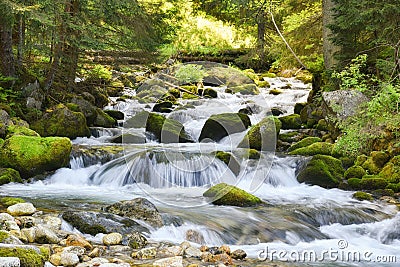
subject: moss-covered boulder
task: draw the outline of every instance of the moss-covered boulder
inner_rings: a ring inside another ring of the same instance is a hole
[[[153,134],[154,134],[155,138],[162,143],[187,143],[194,142],[190,136],[185,130],[183,125],[179,122],[175,120],[166,118],[159,114],[153,113],[149,113],[146,122],[146,131]]]
[[[156,112],[165,113],[171,113],[173,110],[173,103],[170,101],[161,101],[163,102],[156,103],[153,107],[152,111]]]
[[[303,170],[301,170],[297,178],[298,181],[313,185],[318,185],[325,188],[333,188],[338,186],[340,182],[342,182],[344,175],[344,170],[342,166],[341,161],[337,159],[330,156],[324,155],[316,155],[309,161]]]
[[[302,125],[302,121],[301,120],[300,115],[296,114],[292,114],[287,116],[281,117],[279,118],[282,123],[282,129],[300,129]]]
[[[360,166],[353,166],[349,168],[348,168],[344,174],[346,179],[353,178],[361,178],[366,175],[366,171]]]
[[[0,185],[1,185],[13,182],[16,183],[22,183],[22,180],[20,175],[19,172],[13,169],[9,168],[0,168]]]
[[[283,93],[283,91],[279,89],[271,89],[270,91],[269,89],[269,94],[277,96],[275,95],[279,95]]]
[[[234,186],[223,183],[221,183],[212,187],[206,191],[202,196],[212,198],[212,203],[216,205],[236,206],[243,207],[255,206],[262,203],[261,199],[253,195],[248,193],[245,191]]]
[[[242,95],[257,95],[260,93],[256,85],[254,84],[243,84],[245,85],[241,85],[233,87],[229,87],[229,88],[232,92],[233,93],[238,93]]]
[[[387,180],[391,183],[400,183],[400,156],[395,156],[385,165],[379,175]]]
[[[218,96],[218,92],[215,90],[211,88],[205,88],[202,93],[203,96],[210,98],[217,98]]]
[[[104,112],[114,119],[117,120],[123,120],[125,116],[124,113],[118,110],[104,110]]]
[[[261,153],[255,149],[247,149],[246,153],[246,157],[249,159],[252,159],[257,160],[261,158]]]
[[[13,125],[11,125],[7,127],[6,136],[6,138],[9,138],[14,135],[32,136],[36,137],[40,137],[40,135],[36,132],[35,131],[23,126]]]
[[[359,183],[359,188],[363,190],[369,190],[384,189],[388,186],[388,182],[383,178],[376,176],[372,176],[374,175],[369,176],[367,175],[362,178]]]
[[[359,178],[351,178],[347,180],[347,183],[350,189],[354,190],[358,190],[361,189],[360,186],[361,179]]]
[[[124,124],[124,128],[145,128],[150,113],[147,111],[142,111],[140,112],[139,112],[132,117],[127,120]]]
[[[20,267],[43,267],[45,263],[49,257],[49,250],[43,247],[40,248],[35,246],[16,245],[12,245],[0,244],[0,257],[16,257],[20,259]]]
[[[31,128],[42,136],[44,137],[53,136],[67,137],[71,139],[74,139],[78,137],[90,136],[90,131],[87,126],[86,119],[83,113],[79,112],[74,112],[70,110],[66,107],[64,105],[60,104],[53,110],[47,113],[38,121],[31,124]]]
[[[0,203],[4,206],[7,207],[17,204],[21,203],[25,203],[26,202],[25,200],[21,198],[9,197],[3,197],[0,199]]]
[[[22,177],[25,178],[39,174],[40,174],[46,171],[51,171],[66,166],[69,162],[69,158],[72,147],[70,140],[68,138],[54,137],[40,138],[42,137],[20,136],[15,135],[6,140],[0,152],[0,167],[11,168],[18,170]]]
[[[301,155],[305,156],[322,155],[330,155],[332,154],[332,150],[334,146],[333,144],[325,142],[317,142],[305,147],[299,148],[289,153],[291,155]]]
[[[373,174],[375,175],[380,173],[382,169],[382,168],[377,165],[373,160],[372,157],[368,157],[366,161],[361,165],[369,174]]]
[[[214,156],[226,164],[233,173],[237,176],[240,172],[240,164],[232,154],[224,151],[216,151]]]
[[[368,159],[368,156],[367,156],[363,154],[364,155],[361,155],[357,156],[356,161],[355,159],[354,165],[358,166],[362,166],[364,162]]]
[[[307,104],[308,103],[296,103],[294,107],[294,114],[299,114],[300,116],[300,114],[303,109]]]
[[[321,138],[317,137],[307,137],[293,144],[289,147],[288,151],[293,151],[300,148],[306,147],[318,142],[322,142]]]
[[[361,201],[365,200],[370,201],[374,200],[373,199],[372,195],[368,193],[360,191],[353,193],[353,198],[354,198]]]
[[[97,108],[96,111],[96,117],[93,123],[94,126],[107,128],[111,128],[117,125],[117,121],[109,115],[99,108]]]
[[[262,121],[255,125],[250,128],[246,135],[240,143],[239,146],[241,148],[248,148],[255,149],[259,151],[275,151],[277,139],[277,137],[281,128],[281,123],[279,119],[275,117],[265,117]]]
[[[389,183],[386,188],[386,189],[390,189],[394,191],[395,193],[399,193],[400,191],[400,183]]]
[[[236,133],[245,131],[251,124],[250,119],[247,114],[239,113],[224,113],[222,114],[212,115],[206,122],[202,129],[199,139],[201,141],[206,138],[218,142],[223,138],[229,135]]]

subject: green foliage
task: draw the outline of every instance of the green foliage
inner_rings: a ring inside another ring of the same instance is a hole
[[[90,70],[86,73],[88,79],[98,81],[96,80],[111,81],[112,77],[112,75],[111,71],[102,65],[97,64]]]
[[[334,72],[331,77],[339,80],[340,89],[347,90],[354,90],[352,89],[358,90],[362,92],[366,92],[370,87],[368,84],[368,78],[370,77],[363,73],[363,69],[365,69],[367,60],[367,54],[363,54],[351,60],[351,64],[347,66],[340,72]]]
[[[206,74],[205,70],[203,70],[201,65],[190,64],[187,64],[180,66],[178,70],[176,71],[175,76],[180,82],[184,84],[188,84],[202,82]]]

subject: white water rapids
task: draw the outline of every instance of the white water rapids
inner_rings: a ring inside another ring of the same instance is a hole
[[[249,256],[293,262],[297,265],[350,266],[385,266],[383,261],[393,260],[393,254],[400,263],[400,218],[395,207],[383,203],[353,200],[351,192],[334,189],[330,190],[298,183],[295,176],[305,159],[296,157],[286,157],[263,153],[261,161],[244,159],[240,150],[235,149],[246,133],[242,132],[227,137],[216,143],[172,144],[164,145],[153,142],[142,145],[130,145],[119,158],[104,164],[99,163],[85,164],[84,156],[71,158],[71,168],[62,168],[44,180],[25,184],[9,184],[0,187],[0,195],[20,196],[30,200],[38,206],[63,210],[70,208],[81,209],[98,209],[99,206],[137,197],[145,197],[154,203],[162,213],[178,217],[184,222],[180,225],[170,224],[151,232],[149,239],[179,243],[184,241],[186,230],[194,230],[202,234],[206,243],[211,246],[226,244],[245,250]],[[274,89],[290,83],[293,88],[283,90],[282,95],[269,95],[265,88],[259,96],[245,96],[227,94],[220,90],[218,99],[198,100],[185,100],[186,104],[191,102],[195,108],[172,112],[168,116],[181,122],[196,141],[207,118],[214,114],[237,111],[252,102],[260,111],[250,116],[253,125],[261,120],[270,107],[278,107],[286,114],[293,113],[294,102],[306,102],[309,90],[307,86],[293,79],[268,79]],[[265,207],[253,208],[244,208],[213,206],[202,195],[210,186],[221,182],[227,182],[251,192],[269,204]],[[107,144],[110,137],[120,134],[120,130],[95,129],[95,136],[88,138],[78,138],[72,143],[87,146]],[[242,166],[237,176],[221,161],[215,158],[211,152],[221,150],[232,152]],[[110,107],[124,112],[128,118],[141,110],[151,110],[145,105],[132,100]],[[361,257],[360,262],[343,257],[347,253]],[[316,257],[302,260],[305,253]],[[399,266],[389,262],[389,266]],[[325,251],[333,253],[329,256]]]

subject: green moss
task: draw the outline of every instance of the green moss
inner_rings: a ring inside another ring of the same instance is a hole
[[[253,69],[246,69],[242,71],[243,74],[247,76],[247,77],[251,79],[255,82],[258,82],[259,81],[259,77],[258,76]]]
[[[191,94],[184,92],[182,94],[182,99],[199,99],[199,96]]]
[[[0,148],[4,143],[4,141],[1,137],[0,140]],[[1,125],[0,127],[1,129]]]
[[[400,183],[389,183],[386,188],[386,189],[390,189],[394,191],[396,193],[400,192]]]
[[[22,177],[25,178],[42,173],[45,171],[51,171],[66,166],[69,162],[69,157],[72,147],[70,140],[68,138],[54,137],[40,138],[42,137],[20,136],[13,136],[6,140],[0,153],[0,165],[3,167],[8,167],[19,171]]]
[[[211,98],[217,98],[218,96],[218,95],[217,91],[211,88],[205,88],[203,91],[203,96]]]
[[[297,77],[295,78],[301,81],[306,84],[311,83],[312,83],[313,75],[308,71],[303,71],[299,72],[295,77]]]
[[[242,207],[255,206],[262,203],[261,199],[255,196],[250,194],[245,191],[234,186],[223,183],[214,186],[207,190],[202,196],[208,197],[213,199],[212,203],[216,205],[222,205],[237,206]]]
[[[274,95],[279,95],[283,93],[283,91],[278,89],[271,89],[270,91],[269,89],[269,94]]]
[[[183,143],[190,142],[194,142],[185,130],[183,125],[177,121],[170,119],[168,119],[161,115],[154,113],[149,113],[148,119],[146,121],[146,131],[153,133],[158,140],[163,143],[177,143],[179,142]]]
[[[247,152],[247,157],[250,159],[256,159],[254,160],[260,159],[261,155],[262,154],[258,151],[254,149],[248,149]]]
[[[228,87],[228,89],[232,91],[234,93],[239,93],[242,95],[257,95],[260,93],[256,85],[254,84],[244,84],[246,85],[241,85],[232,87]]]
[[[74,103],[67,103],[66,106],[69,110],[76,112],[81,112],[81,110],[79,106],[80,105],[78,105]]]
[[[329,130],[329,126],[326,120],[324,119],[320,119],[315,127],[318,130],[323,131],[327,131]]]
[[[7,207],[17,204],[22,203],[26,203],[24,202],[26,201],[21,198],[8,197],[4,197],[0,199],[0,203],[4,206]],[[0,242],[1,244],[1,240]]]
[[[318,143],[314,143],[306,147],[300,148],[290,152],[289,154],[292,155],[296,155],[311,156],[320,154],[321,155],[331,155],[332,151],[334,145],[329,143],[323,142],[316,142]]]
[[[378,189],[374,190],[371,192],[374,196],[374,197],[379,198],[383,196],[387,196],[394,197],[394,191],[391,189],[386,188],[382,189]]]
[[[292,131],[292,132],[283,133],[279,134],[279,139],[284,142],[294,142],[298,141],[301,135],[300,133],[296,131]]]
[[[394,158],[390,160],[390,162],[385,165],[379,175],[387,180],[391,183],[400,183],[400,156],[395,156]]]
[[[321,138],[315,137],[307,137],[289,147],[288,151],[293,151],[297,149],[309,146],[312,144],[319,142],[322,142]]]
[[[54,111],[45,114],[42,119],[38,121],[31,124],[31,128],[42,136],[45,137],[52,136],[56,136],[67,137],[73,139],[80,136],[90,136],[90,131],[86,124],[86,119],[83,113],[79,112],[74,112],[62,105],[58,105]]]
[[[361,155],[357,157],[355,161],[354,165],[358,166],[362,166],[363,164],[368,158],[366,155]]]
[[[270,83],[268,81],[262,80],[264,81],[261,81],[257,83],[258,87],[264,88],[268,88],[270,87]]]
[[[222,161],[227,165],[228,165],[231,159],[232,155],[230,153],[222,151],[217,151],[215,155],[216,157]]]
[[[382,169],[374,162],[372,157],[368,157],[366,161],[361,165],[369,174],[379,174]]]
[[[262,121],[255,125],[251,127],[242,141],[240,142],[239,147],[244,148],[248,148],[255,149],[259,151],[275,151],[277,139],[277,137],[281,128],[281,123],[279,119],[275,117],[265,117]]]
[[[339,158],[342,162],[343,167],[347,169],[348,168],[352,167],[354,164],[354,158],[352,158],[350,157],[337,155],[333,153],[334,149],[332,152],[332,156],[336,158]]]
[[[368,193],[360,191],[353,193],[353,198],[354,198],[361,201],[364,200],[372,201],[373,199],[372,195]]]
[[[364,176],[359,183],[360,189],[366,190],[385,189],[388,184],[388,183],[385,179],[375,176]],[[369,178],[370,177],[372,178]]]
[[[117,120],[123,120],[125,116],[124,113],[118,110],[104,110],[104,112],[114,119]]]
[[[181,94],[180,90],[175,88],[171,88],[173,89],[169,89],[168,92],[168,93],[176,98],[180,98]]]
[[[0,247],[0,257],[15,257],[19,258],[21,263],[21,267],[43,267],[46,260],[48,260],[47,253],[47,255],[43,255],[39,249],[38,248],[39,252],[31,248],[17,247]]]
[[[248,115],[241,113],[223,113],[214,115],[213,115],[208,119],[204,125],[200,135],[199,140],[200,141],[207,138],[217,142],[228,135],[244,131],[251,125],[250,119]]]
[[[32,136],[40,137],[40,135],[36,132],[35,131],[25,127],[21,126],[12,125],[7,127],[6,134],[7,134],[6,138],[9,138],[14,135]]]
[[[296,114],[292,114],[287,116],[281,117],[279,118],[282,123],[282,129],[300,129],[302,125],[302,121],[301,120],[300,115]]]
[[[117,121],[108,114],[103,111],[102,109],[98,108],[97,107],[96,112],[97,114],[93,124],[95,126],[109,128],[116,126],[117,122]]]
[[[324,155],[316,155],[308,162],[306,166],[299,174],[297,178],[298,182],[303,182],[314,185],[318,185],[325,188],[330,188],[337,187],[342,180],[344,175],[344,170],[342,166],[341,161],[337,159],[330,156]]]
[[[262,74],[259,76],[262,78],[276,78],[276,74],[275,73],[267,72]]]
[[[197,94],[198,92],[198,87],[194,85],[184,85],[180,87],[194,94]]]
[[[9,238],[10,238],[10,234],[6,231],[2,230],[0,230],[0,243],[5,243],[5,240]]]
[[[347,181],[350,188],[351,189],[355,190],[360,189],[360,185],[361,179],[357,178],[349,178],[351,179],[347,179],[349,180]]]
[[[16,183],[22,183],[22,180],[20,175],[19,172],[13,169],[9,168],[0,168],[0,185],[1,185],[13,182]],[[1,162],[0,164],[1,166]]]
[[[346,179],[351,178],[362,178],[365,174],[366,176],[366,171],[360,166],[352,166],[346,170],[345,174],[344,174]]]
[[[390,156],[389,153],[382,151],[372,151],[370,155],[373,161],[377,167],[381,168],[390,160]]]

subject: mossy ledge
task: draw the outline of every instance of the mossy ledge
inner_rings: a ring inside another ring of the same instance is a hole
[[[44,248],[40,248],[32,246],[12,245],[0,244],[0,257],[16,257],[20,259],[21,267],[43,267],[46,260],[48,260],[49,252]]]

